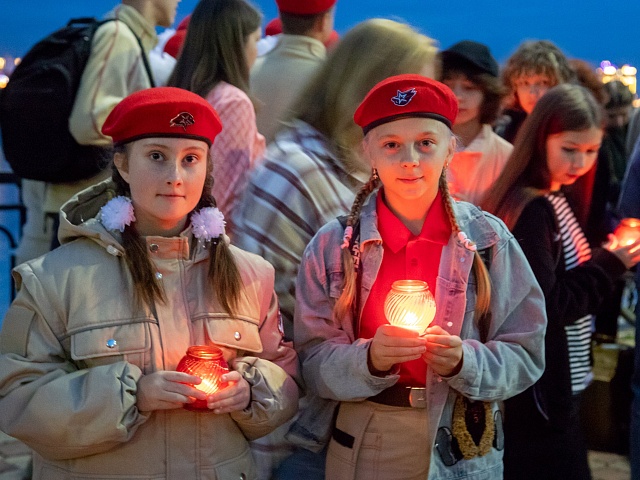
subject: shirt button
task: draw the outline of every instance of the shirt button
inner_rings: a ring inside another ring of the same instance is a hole
[[[448,323],[447,321],[447,326],[450,327],[452,327],[453,326],[453,322],[449,321]]]
[[[158,280],[162,280],[163,276],[164,275],[160,272],[156,272],[155,274],[155,278]]]
[[[117,341],[114,339],[110,339],[106,341],[106,346],[111,349],[116,347],[117,345]]]
[[[236,331],[234,334],[234,336],[235,340],[239,341],[242,338],[241,333]]]
[[[464,257],[460,257],[460,262],[465,262],[466,260],[466,258]]]
[[[149,246],[149,250],[154,253],[155,253],[159,250],[159,246],[156,244],[150,244]]]
[[[442,382],[442,378],[441,377],[437,377],[437,381],[438,383]]]

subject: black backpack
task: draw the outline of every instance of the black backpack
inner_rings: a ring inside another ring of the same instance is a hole
[[[14,173],[21,177],[50,183],[71,182],[91,178],[109,165],[107,148],[79,145],[69,131],[68,123],[82,75],[90,55],[92,39],[96,31],[101,25],[114,19],[99,21],[94,18],[73,19],[63,28],[51,34],[36,44],[24,57],[12,74],[7,85],[0,95],[0,128],[5,156]],[[140,39],[136,36],[147,73],[153,87],[153,77]]]

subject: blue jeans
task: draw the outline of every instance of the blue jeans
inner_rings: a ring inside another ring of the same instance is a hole
[[[315,453],[299,447],[296,451],[284,460],[280,465],[274,474],[272,480],[325,480],[326,447],[321,453]]]
[[[635,339],[634,362],[634,370],[631,384],[633,396],[631,415],[630,438],[630,454],[631,480],[640,480],[640,301],[636,303],[635,311],[636,321]],[[636,286],[636,290],[640,295],[640,267],[635,267],[638,268],[635,276]]]

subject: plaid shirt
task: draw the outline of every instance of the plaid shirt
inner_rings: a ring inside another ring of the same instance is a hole
[[[296,278],[304,248],[319,229],[330,220],[349,211],[356,193],[369,177],[369,171],[347,172],[342,161],[337,158],[328,140],[305,122],[296,121],[293,126],[282,131],[268,148],[264,160],[251,175],[248,186],[235,218],[236,228],[235,242],[239,247],[262,256],[274,266],[276,278],[275,285],[283,317],[286,338],[292,338],[292,327]]]

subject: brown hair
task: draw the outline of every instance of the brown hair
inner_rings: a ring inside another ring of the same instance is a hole
[[[166,298],[162,285],[154,276],[155,269],[149,257],[146,244],[135,228],[135,222],[126,227],[122,235],[122,244],[125,251],[124,258],[132,278],[134,286],[134,302],[138,309],[145,303],[153,312],[155,301],[165,303]],[[209,251],[209,259],[208,278],[213,291],[224,310],[231,315],[235,313],[242,291],[242,281],[241,276],[229,247],[224,240],[210,242]],[[207,207],[216,207],[216,202],[211,194],[213,183],[213,177],[211,173],[214,165],[208,154],[207,173],[201,198],[194,211]],[[116,186],[116,194],[130,197],[131,193],[129,185],[122,177],[114,163],[113,168],[112,179]],[[120,153],[124,155],[125,166],[128,162],[128,147],[130,143],[114,147],[115,153]]]
[[[491,295],[491,285],[489,273],[480,255],[475,251],[473,265],[473,271],[476,278],[476,294],[477,298],[475,308],[474,317],[480,332],[488,332],[489,325],[479,322],[488,322],[491,318],[486,314],[489,312]],[[352,253],[349,248],[342,248],[341,256],[344,273],[344,288],[334,307],[334,314],[335,318],[341,318],[348,314],[353,306],[357,294],[356,287],[356,275]],[[347,227],[355,225],[359,218],[362,206],[369,195],[380,186],[380,181],[373,175],[357,194],[346,222]],[[449,192],[446,176],[446,169],[443,169],[439,182],[439,188],[442,194],[445,207],[454,235],[461,231],[456,218],[453,206],[453,200]]]
[[[551,135],[567,131],[581,131],[594,127],[603,128],[603,115],[601,106],[587,89],[581,86],[569,84],[563,84],[552,88],[542,96],[526,119],[516,137],[513,150],[502,172],[481,203],[482,208],[500,217],[510,229],[514,227],[522,211],[530,200],[549,191],[551,184],[551,175],[548,167],[546,149],[547,139]]]
[[[299,35],[303,36],[306,35],[313,30],[318,21],[331,9],[316,14],[302,15],[284,12],[279,12],[279,16],[281,20],[283,33],[293,35]]]
[[[508,103],[513,107],[520,107],[516,91],[516,82],[522,75],[545,75],[551,80],[552,86],[574,81],[574,73],[565,55],[555,44],[547,40],[538,40],[536,41],[526,41],[521,44],[508,60],[502,73],[503,84],[509,89]]]
[[[249,71],[245,54],[245,46],[247,37],[261,26],[262,15],[252,4],[245,0],[200,0],[192,13],[187,32],[181,52],[167,85],[185,89],[204,97],[222,80],[249,94]]]

